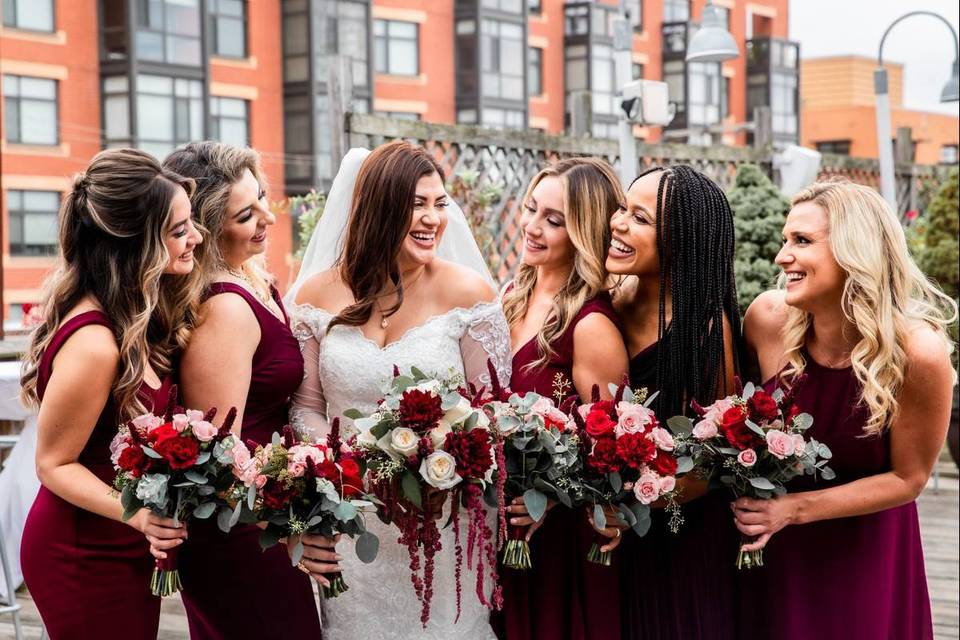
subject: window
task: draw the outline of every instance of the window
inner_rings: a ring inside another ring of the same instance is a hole
[[[565,6],[565,36],[585,35],[589,34],[590,24],[590,7],[581,5]]]
[[[128,78],[124,76],[113,76],[103,78],[103,88],[102,92],[103,108],[102,118],[106,144],[107,147],[123,147],[132,145],[130,125],[130,112]]]
[[[540,48],[532,47],[528,49],[528,95],[533,96],[539,96],[543,95],[543,76],[542,72],[543,58],[543,50]]]
[[[219,97],[210,97],[211,129],[210,138],[216,140],[240,147],[249,146],[249,103],[242,99]]]
[[[492,108],[484,108],[482,112],[481,124],[488,127],[521,129],[526,127],[525,113],[521,110]]]
[[[945,164],[957,164],[960,159],[960,145],[953,144],[955,145],[943,145],[940,150],[939,162]]]
[[[668,100],[676,105],[678,112],[685,111],[686,100],[685,63],[681,60],[671,60],[663,62],[663,81],[667,84],[668,90]]]
[[[591,79],[592,109],[595,114],[616,115],[616,99],[617,87],[613,51],[610,46],[597,44],[592,47],[591,54]]]
[[[3,22],[4,26],[20,29],[49,32],[54,32],[54,0],[3,0]]]
[[[522,25],[494,20],[484,19],[481,25],[481,83],[483,96],[519,100],[524,100],[524,76],[523,58],[524,36]]]
[[[55,255],[57,251],[57,219],[60,202],[59,192],[48,191],[8,190],[7,195],[9,218],[9,235],[10,255],[19,256],[32,256]]]
[[[207,0],[211,19],[211,38],[213,45],[213,54],[220,56],[242,58],[246,58],[246,0]]]
[[[772,128],[774,133],[795,137],[798,132],[797,96],[797,75],[790,73],[772,73],[771,78],[771,94]]]
[[[57,84],[55,80],[23,76],[3,75],[3,86],[6,140],[11,143],[45,145],[55,145],[59,143],[58,129]]]
[[[643,64],[639,63],[631,63],[631,76],[633,80],[637,80],[644,79],[645,73],[645,69]]]
[[[635,32],[641,32],[643,25],[642,21],[643,15],[642,6],[642,0],[627,0],[626,5],[630,22]]]
[[[417,23],[386,20],[374,20],[374,49],[375,69],[377,73],[414,76],[419,73],[418,51],[419,47],[418,28]]]
[[[204,114],[202,98],[203,88],[200,81],[152,75],[138,75],[137,80],[137,100],[136,105],[138,146],[159,158],[163,157],[179,144],[205,138],[203,122]]]
[[[199,5],[199,0],[138,0],[136,50],[138,59],[143,60],[195,66],[200,66],[202,61],[200,40],[201,24]]]
[[[482,7],[495,10],[506,13],[519,14],[523,12],[524,0],[482,0]]]
[[[309,17],[305,3],[301,11],[291,11],[292,4],[284,1],[281,5],[283,10],[282,24],[283,72],[285,82],[298,82],[307,80],[309,67],[309,51],[308,28]]]
[[[719,63],[690,62],[688,66],[689,79],[688,110],[688,124],[705,126],[717,123],[721,120],[721,69]]]
[[[685,22],[689,20],[690,16],[690,11],[689,0],[664,0],[663,12],[663,22]]]
[[[528,12],[532,14],[542,14],[542,0],[528,0]]]
[[[334,49],[328,53],[320,52],[317,57],[317,78],[326,78],[326,60],[331,52],[349,57],[352,77],[354,87],[368,87],[370,82],[368,68],[368,48],[369,36],[368,25],[369,21],[367,5],[362,3],[342,0],[335,3],[337,15],[336,20],[336,44]]]
[[[832,140],[828,141],[815,142],[815,145],[818,152],[843,155],[849,155],[851,142],[850,140]]]

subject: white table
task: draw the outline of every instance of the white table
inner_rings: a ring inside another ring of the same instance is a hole
[[[23,421],[24,427],[4,464],[0,477],[0,524],[15,588],[22,584],[22,574],[20,570],[19,554],[23,528],[27,516],[40,486],[35,469],[36,433],[36,419],[33,411],[21,405],[18,398],[20,387],[20,362],[0,362],[0,419]],[[7,587],[0,571],[0,593],[6,593]]]

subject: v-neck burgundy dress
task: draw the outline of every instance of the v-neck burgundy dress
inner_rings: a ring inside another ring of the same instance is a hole
[[[320,638],[321,630],[310,578],[291,564],[285,545],[278,544],[263,552],[259,544],[260,529],[254,525],[238,525],[228,534],[222,533],[212,519],[188,523],[189,538],[180,551],[179,559],[183,598],[192,640],[226,640],[276,637],[280,629],[289,637]],[[245,288],[232,283],[214,283],[208,296],[230,293],[241,296],[255,313],[262,337],[253,357],[250,384],[241,427],[241,438],[265,444],[288,423],[289,399],[303,380],[303,361],[298,343],[286,322],[277,318]],[[286,317],[286,312],[275,289],[270,289],[274,299]]]
[[[585,510],[557,506],[549,512],[544,523],[534,534],[530,543],[533,568],[523,571],[501,567],[500,572],[504,598],[504,610],[493,617],[496,632],[502,640],[617,640],[620,636],[620,622],[617,557],[615,552],[613,566],[607,567],[588,561],[586,556],[596,534],[589,524]],[[593,313],[602,313],[620,327],[620,321],[608,296],[604,294],[585,303],[568,328],[553,344],[554,355],[544,368],[528,370],[524,367],[537,360],[539,355],[535,338],[522,346],[513,357],[511,390],[521,394],[531,391],[558,401],[555,392],[564,397],[577,392],[573,387],[574,331],[580,320]]]
[[[25,522],[21,548],[21,562],[24,579],[52,640],[100,640],[108,638],[155,640],[159,625],[160,599],[151,594],[150,583],[154,562],[145,536],[127,524],[98,515],[67,502],[42,485]],[[112,397],[107,401],[77,461],[111,487],[115,476],[109,446],[118,429],[121,420]],[[52,373],[53,361],[61,347],[77,330],[90,325],[111,326],[109,316],[94,309],[67,320],[57,331],[39,361],[37,391],[42,401]],[[146,408],[156,413],[165,412],[171,380],[168,375],[157,390],[142,383],[139,396]]]

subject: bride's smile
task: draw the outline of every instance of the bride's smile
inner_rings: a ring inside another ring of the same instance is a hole
[[[448,199],[440,174],[433,173],[420,178],[417,183],[409,230],[402,245],[398,263],[401,269],[405,270],[411,267],[429,264],[434,258],[447,223],[447,215],[446,210]]]

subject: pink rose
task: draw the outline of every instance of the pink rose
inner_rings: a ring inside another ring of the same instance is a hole
[[[779,459],[783,459],[794,454],[795,442],[791,435],[779,430],[772,429],[766,432],[765,436],[768,450],[772,454]]]
[[[202,420],[198,420],[189,424],[195,437],[202,442],[209,442],[216,436],[219,429],[209,422]]]
[[[626,434],[643,433],[649,425],[656,423],[656,418],[653,411],[641,405],[630,402],[622,401],[617,405],[618,421],[614,431],[616,437],[620,437]]]
[[[706,412],[702,419],[709,420],[715,423],[719,423],[721,420],[724,413],[735,405],[732,400],[732,396],[717,401],[706,408]]]
[[[293,477],[301,477],[306,470],[307,466],[306,460],[311,457],[317,465],[326,459],[326,450],[314,445],[295,445],[288,450],[288,473]]]
[[[123,450],[130,446],[127,440],[127,429],[122,429],[115,434],[109,446],[109,449],[111,453],[111,462],[116,466],[118,465],[119,457]]]
[[[675,489],[676,484],[676,480],[674,476],[665,476],[660,478],[659,485],[660,490],[661,494],[665,494],[671,492]]]
[[[666,451],[673,451],[675,447],[675,443],[673,438],[669,431],[661,427],[656,427],[651,431],[652,439],[659,449]]]
[[[634,493],[639,502],[643,504],[649,504],[655,501],[660,495],[660,479],[657,475],[650,472],[646,472],[640,476],[634,486]]]
[[[716,437],[718,433],[717,423],[711,419],[701,419],[695,426],[692,431],[692,435],[698,440],[707,440]]]
[[[554,407],[553,402],[548,398],[542,397],[532,405],[530,411],[539,415],[544,416]]]
[[[748,468],[753,466],[757,460],[756,452],[750,448],[740,451],[737,457],[737,461],[743,466]]]
[[[794,441],[794,455],[801,455],[804,451],[806,446],[806,442],[801,434],[793,434],[792,437]]]
[[[188,417],[184,414],[174,414],[172,417],[172,423],[174,428],[180,433],[184,432],[189,426],[189,421]]]
[[[148,413],[137,417],[132,420],[134,426],[139,429],[144,430],[149,433],[151,431],[162,425],[163,421],[161,418],[150,413]]]
[[[196,410],[188,409],[184,411],[188,421],[193,422],[203,420],[205,415],[203,412]]]
[[[268,479],[265,475],[259,474],[255,476],[254,483],[257,489],[261,489],[266,483]]]

